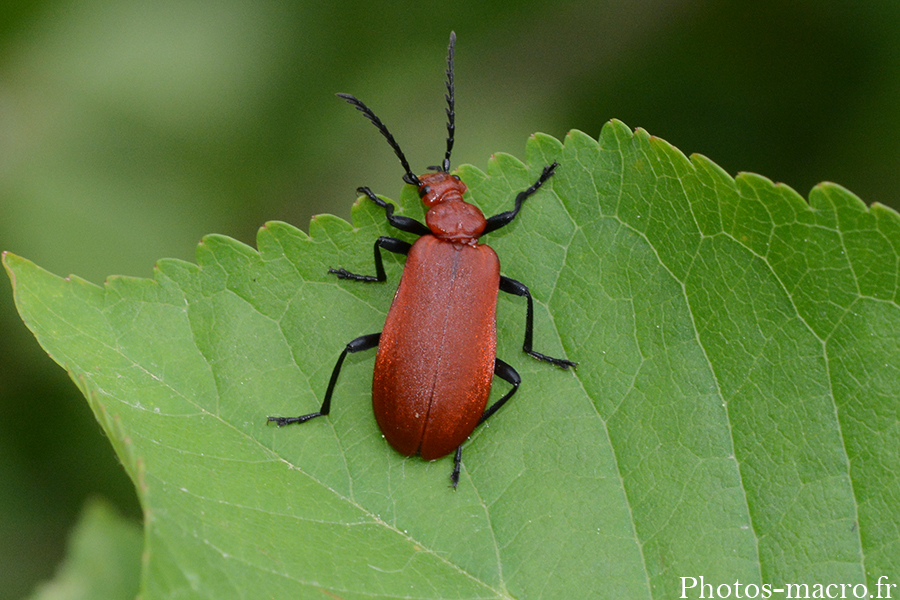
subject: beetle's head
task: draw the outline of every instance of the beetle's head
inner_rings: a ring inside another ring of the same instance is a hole
[[[417,187],[419,195],[424,205],[430,208],[448,202],[463,201],[463,195],[467,189],[466,185],[462,182],[458,176],[442,171],[419,175]]]

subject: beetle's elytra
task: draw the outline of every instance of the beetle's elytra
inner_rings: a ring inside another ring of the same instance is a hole
[[[460,476],[462,445],[478,425],[486,420],[514,395],[522,380],[513,367],[496,357],[496,304],[499,290],[527,298],[524,353],[567,370],[577,364],[533,351],[533,299],[526,285],[500,274],[500,263],[494,250],[478,241],[480,236],[512,223],[526,199],[535,193],[554,173],[557,163],[546,166],[534,185],[516,195],[513,209],[486,219],[480,209],[464,201],[465,184],[449,170],[455,130],[453,63],[455,34],[451,32],[447,64],[447,146],[442,165],[421,176],[414,175],[396,140],[376,115],[363,103],[349,94],[337,94],[362,112],[386,138],[405,170],[403,181],[416,187],[427,211],[425,224],[410,218],[394,215],[394,207],[375,196],[367,186],[356,190],[385,210],[388,223],[399,230],[421,236],[413,245],[393,237],[380,237],[374,244],[375,275],[358,275],[342,268],[328,270],[342,279],[366,282],[386,282],[381,250],[407,255],[405,267],[382,332],[360,336],[346,345],[333,370],[320,411],[297,417],[268,417],[279,426],[305,422],[328,413],[340,370],[347,354],[378,347],[374,372],[372,394],[375,417],[387,441],[400,453],[434,460],[457,450],[450,483],[456,488]],[[512,384],[512,388],[490,407],[486,407],[494,375]]]

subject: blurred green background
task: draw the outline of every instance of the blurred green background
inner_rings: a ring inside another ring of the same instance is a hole
[[[193,260],[194,247],[205,233],[223,233],[253,245],[257,228],[268,220],[286,220],[306,230],[310,215],[327,211],[347,218],[359,184],[395,198],[402,186],[400,167],[385,142],[359,114],[333,96],[335,92],[352,92],[371,105],[393,131],[417,172],[441,160],[444,145],[443,70],[449,30],[457,31],[457,140],[453,164],[472,163],[484,169],[489,153],[503,151],[522,157],[527,136],[536,130],[561,137],[572,127],[596,137],[604,122],[614,117],[666,139],[685,152],[706,154],[729,172],[754,171],[788,184],[804,195],[821,179],[839,182],[865,199],[898,207],[900,159],[900,3],[763,0],[755,2],[627,1],[591,2],[290,2],[278,0],[167,1],[143,3],[110,0],[9,2],[0,5],[0,249],[18,253],[61,275],[74,273],[99,284],[111,273],[147,277],[160,256]],[[0,598],[19,598],[52,573],[62,554],[66,537],[86,497],[101,494],[137,520],[141,516],[134,492],[88,408],[64,372],[47,358],[15,313],[8,283],[0,285]]]

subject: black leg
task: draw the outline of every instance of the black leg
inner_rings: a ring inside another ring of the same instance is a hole
[[[494,375],[514,386],[502,397],[496,402],[486,409],[479,421],[479,425],[483,423],[505,404],[517,391],[521,382],[521,378],[517,371],[510,365],[497,358],[495,362]],[[462,445],[457,448],[455,456],[454,468],[451,474],[451,484],[453,488],[457,488],[461,469]]]
[[[306,422],[316,417],[328,415],[330,411],[330,404],[334,389],[344,360],[348,353],[354,353],[371,349],[377,347],[382,333],[378,333],[361,336],[348,343],[342,352],[333,370],[325,395],[323,403],[319,411],[317,412],[297,417],[268,417],[268,422],[274,422],[280,427],[290,424]]]
[[[521,377],[513,367],[496,357],[495,364],[494,375],[508,382],[513,386],[511,390],[488,408],[479,420],[479,424],[483,423],[501,408],[517,391],[521,382]]]
[[[395,206],[378,198],[368,187],[357,188],[357,193],[366,196],[380,207],[385,210],[387,220],[390,225],[402,231],[418,235],[424,235],[432,233],[427,226],[416,220],[409,217],[399,216],[394,215]]]
[[[559,164],[555,162],[543,169],[542,173],[536,182],[527,189],[517,195],[515,199],[515,206],[513,210],[497,214],[487,219],[487,224],[484,230],[483,234],[489,233],[505,226],[512,222],[520,210],[525,200],[539,189],[554,173]]]
[[[535,358],[555,365],[564,369],[571,367],[576,367],[577,363],[564,359],[554,358],[532,350],[533,332],[533,300],[527,286],[516,280],[501,275],[500,282],[500,290],[512,294],[525,297],[527,301],[526,322],[525,337],[523,345],[523,351]]]
[[[382,236],[377,239],[374,245],[374,259],[376,270],[376,276],[354,274],[342,268],[334,269],[329,269],[329,273],[335,274],[341,279],[349,279],[357,281],[374,282],[382,282],[386,281],[386,274],[384,270],[380,249],[381,248],[398,254],[407,255],[412,245],[396,238]]]
[[[454,463],[454,467],[450,477],[452,486],[455,490],[457,488],[459,480],[461,468],[462,452],[462,445],[460,445],[456,451]]]

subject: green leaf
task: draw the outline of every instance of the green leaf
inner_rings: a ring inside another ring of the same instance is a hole
[[[132,600],[139,591],[141,557],[143,538],[140,527],[119,515],[111,506],[100,500],[93,500],[88,502],[69,540],[67,557],[53,580],[41,585],[31,600]]]
[[[260,229],[257,251],[223,236],[208,236],[198,248],[197,264],[160,260],[153,280],[112,277],[101,288],[74,277],[63,280],[10,253],[3,256],[24,322],[81,388],[136,485],[146,516],[143,597],[538,598],[674,598],[692,578],[716,585],[869,584],[869,591],[900,562],[898,398],[900,394],[900,313],[897,300],[900,218],[879,205],[869,207],[835,184],[820,184],[806,202],[792,190],[751,174],[733,179],[704,157],[687,158],[660,140],[612,121],[597,140],[573,131],[563,144],[545,135],[534,136],[527,146],[527,166],[504,154],[491,159],[487,175],[469,166],[460,169],[473,201],[489,215],[510,208],[513,195],[533,182],[544,165],[559,160],[557,175],[529,201],[514,224],[489,236],[507,274],[528,284],[536,300],[535,349],[580,362],[574,375],[522,355],[523,299],[500,294],[497,354],[519,370],[524,382],[515,399],[473,435],[464,452],[464,471],[457,492],[447,486],[453,457],[431,462],[402,457],[385,445],[370,409],[372,352],[347,357],[330,417],[287,429],[266,427],[266,415],[297,415],[318,409],[337,355],[351,338],[379,330],[395,287],[333,280],[328,267],[372,271],[372,241],[389,230],[382,211],[367,201],[354,207],[354,228],[328,214],[312,220],[309,235],[281,222]],[[422,215],[409,188],[400,197],[409,215]],[[388,279],[398,281],[402,260],[388,258]]]

